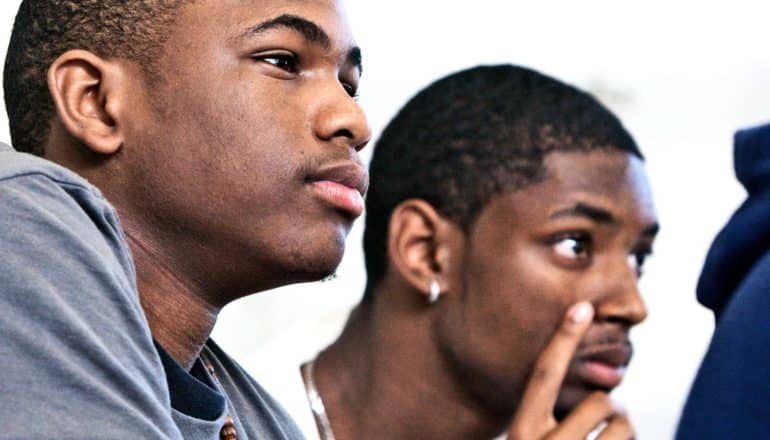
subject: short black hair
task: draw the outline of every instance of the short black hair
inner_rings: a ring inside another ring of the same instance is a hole
[[[364,242],[368,279],[366,299],[383,276],[387,267],[388,226],[392,212],[401,201],[414,198],[426,200],[442,215],[468,232],[479,214],[492,197],[503,192],[520,189],[544,179],[544,157],[551,152],[590,151],[598,149],[618,149],[644,159],[635,142],[616,116],[588,93],[530,69],[511,65],[477,67],[455,73],[435,82],[420,92],[405,105],[388,125],[376,143],[370,165],[371,187],[366,200],[366,219]]]
[[[151,73],[152,63],[159,54],[168,34],[168,29],[178,12],[178,7],[192,0],[23,0],[15,20],[5,63],[3,83],[12,141],[16,150],[44,155],[44,144],[50,130],[50,124],[54,115],[54,107],[47,85],[47,75],[49,67],[57,58],[68,50],[81,49],[90,51],[104,58],[123,58],[137,62],[147,73]]]

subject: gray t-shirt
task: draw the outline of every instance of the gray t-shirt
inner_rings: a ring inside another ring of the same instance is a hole
[[[238,439],[302,439],[300,431],[282,409],[258,384],[210,340],[192,371],[186,372],[154,343],[138,297],[133,262],[115,210],[94,187],[74,173],[40,158],[14,151],[0,143],[0,369],[3,375],[0,385],[0,438],[199,439],[217,439],[228,415],[233,419]]]

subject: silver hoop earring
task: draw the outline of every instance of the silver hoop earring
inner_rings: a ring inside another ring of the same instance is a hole
[[[428,300],[429,304],[433,304],[437,302],[441,294],[441,289],[439,284],[437,280],[433,279],[430,283],[429,288],[429,295]]]

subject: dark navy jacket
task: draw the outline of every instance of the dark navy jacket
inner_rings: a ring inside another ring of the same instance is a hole
[[[706,355],[697,375],[683,412],[677,434],[679,440],[702,439],[770,439],[770,124],[742,131],[735,134],[735,168],[737,177],[748,191],[748,197],[716,238],[708,254],[697,288],[698,300],[715,312],[716,328]]]

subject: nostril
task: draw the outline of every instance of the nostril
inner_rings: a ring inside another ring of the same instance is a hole
[[[351,139],[355,138],[354,137],[353,133],[348,129],[340,129],[334,133],[334,137],[343,137]]]
[[[629,324],[629,319],[625,317],[617,316],[611,316],[607,318],[606,317],[605,321],[610,323],[619,324],[627,327]]]
[[[338,129],[334,134],[333,138],[343,138],[348,140],[351,148],[358,152],[362,150],[369,142],[369,137],[362,139],[354,134],[352,130],[346,129]]]
[[[368,138],[367,140],[359,144],[354,147],[355,151],[359,152],[365,148],[368,144],[369,142]]]

